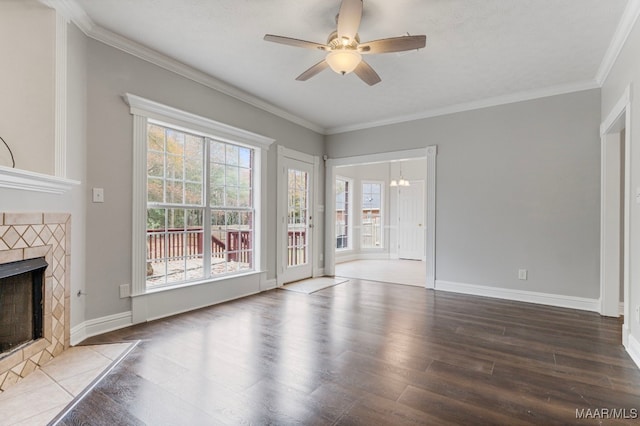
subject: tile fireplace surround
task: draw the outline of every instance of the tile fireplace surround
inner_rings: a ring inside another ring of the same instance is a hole
[[[70,346],[70,233],[71,215],[64,213],[0,213],[0,264],[34,258],[44,257],[48,265],[45,272],[45,285],[43,295],[44,302],[43,311],[43,337],[0,357],[0,392],[2,392],[62,352]]]

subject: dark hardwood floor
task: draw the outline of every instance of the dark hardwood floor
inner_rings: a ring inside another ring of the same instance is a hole
[[[355,280],[309,295],[277,290],[91,338],[86,344],[141,340],[137,347],[59,422],[64,425],[176,425],[243,424],[308,425],[543,424],[637,424],[638,420],[629,418],[640,408],[640,373],[621,345],[621,321],[586,312],[426,290],[421,288]],[[602,418],[603,409],[617,411],[628,419]],[[592,415],[587,419],[576,419],[576,410]]]

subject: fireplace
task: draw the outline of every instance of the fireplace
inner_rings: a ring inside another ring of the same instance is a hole
[[[31,312],[19,312],[35,320],[28,326],[24,320],[14,321],[18,336],[5,341],[2,337],[2,349],[0,355],[0,394],[61,353],[70,346],[70,246],[71,216],[66,213],[17,213],[0,211],[0,265],[6,265],[3,269],[15,270],[0,280],[0,287],[14,286],[14,289],[0,288],[0,298],[9,299],[7,295],[2,295],[4,291],[17,292],[17,285],[12,281],[20,279],[24,290],[25,282],[30,283],[31,295],[28,294],[29,286],[21,297],[32,302],[19,303],[21,307],[32,308]],[[3,316],[0,312],[0,334],[4,334],[5,325]],[[24,268],[18,273],[14,273],[16,268]]]
[[[43,302],[44,272],[48,264],[42,257],[3,264],[0,264],[0,356],[5,353],[10,352],[23,345],[43,337]]]

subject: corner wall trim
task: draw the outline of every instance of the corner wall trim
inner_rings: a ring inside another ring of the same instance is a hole
[[[127,327],[133,324],[131,311],[128,311],[120,313],[94,319],[88,320],[72,328],[70,338],[71,345],[75,345],[90,337],[116,330]]]
[[[628,330],[623,330],[623,332],[627,331],[627,344],[625,347],[628,353],[636,365],[640,368],[640,342],[630,333],[628,333]]]
[[[503,288],[479,285],[436,280],[435,286],[435,290],[467,294],[472,295],[502,299],[574,309],[597,312],[599,312],[600,303],[598,299],[583,298],[579,297],[518,290]]]

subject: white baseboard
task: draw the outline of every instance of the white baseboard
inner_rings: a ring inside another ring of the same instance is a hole
[[[435,290],[453,292],[494,298],[511,300],[552,306],[576,309],[588,311],[599,312],[600,308],[599,300],[572,296],[543,293],[494,287],[470,284],[436,280],[435,285]]]
[[[324,272],[324,268],[317,268],[315,269],[314,269],[312,277],[314,278],[318,277],[322,277],[325,275]]]
[[[275,289],[277,285],[276,279],[274,278],[272,279],[266,279],[261,281],[260,284],[260,291],[265,291],[273,289]]]
[[[623,328],[623,335],[626,334],[626,339],[623,336],[623,344],[625,340],[626,340],[625,348],[632,359],[640,369],[640,342],[630,333],[629,333],[628,329]]]
[[[627,348],[629,345],[628,339],[629,337],[629,330],[627,325],[626,322],[622,325],[622,342],[624,347]]]
[[[352,254],[354,253],[339,255],[341,254],[336,253],[335,260],[336,264],[348,262],[356,260],[359,260],[359,255],[357,254]]]
[[[71,329],[70,342],[72,346],[77,344],[90,337],[119,329],[124,328],[133,324],[131,311],[121,313],[94,319],[88,320],[76,326]]]

